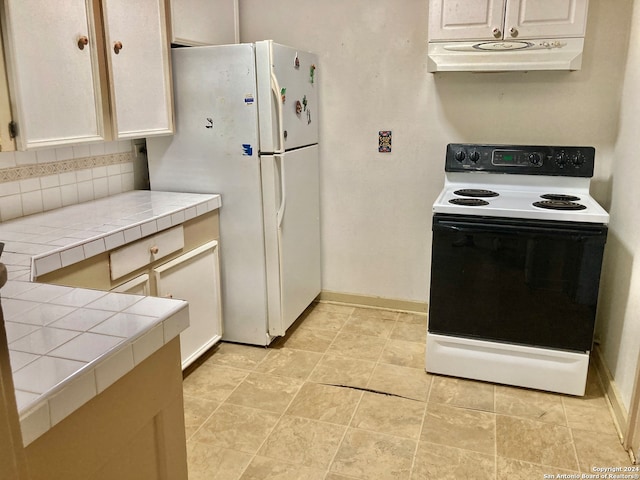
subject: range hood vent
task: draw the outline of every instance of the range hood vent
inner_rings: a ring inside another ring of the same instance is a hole
[[[584,38],[555,38],[553,39],[518,40],[507,40],[472,42],[453,41],[449,42],[430,42],[428,48],[428,72],[456,71],[479,72],[512,71],[554,70],[581,70]]]

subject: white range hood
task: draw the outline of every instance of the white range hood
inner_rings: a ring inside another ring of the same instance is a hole
[[[577,70],[581,68],[584,38],[555,38],[551,39],[478,41],[470,42],[466,41],[430,42],[428,48],[428,72],[456,71],[485,72],[506,71],[561,70]]]

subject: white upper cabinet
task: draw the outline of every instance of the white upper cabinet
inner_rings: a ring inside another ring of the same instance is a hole
[[[17,145],[20,150],[113,139],[173,133],[173,121],[168,40],[164,0],[101,0],[4,0],[2,16],[4,41],[13,119],[17,124]],[[122,47],[115,48],[119,41]]]
[[[170,65],[170,56],[167,31],[167,24],[163,0],[102,0],[104,21],[105,45],[107,50],[112,118],[112,127],[118,138],[133,138],[146,137],[158,134],[169,134],[173,132],[173,118]]]
[[[91,0],[4,0],[3,5],[3,32],[13,116],[18,126],[18,149],[100,140],[104,138],[103,114],[102,110],[100,76],[98,68],[98,44]]]
[[[588,0],[430,0],[429,23],[429,41],[472,41],[493,40],[577,37],[584,36],[587,18]]]
[[[586,29],[588,0],[508,0],[506,3],[504,29],[504,38],[514,39],[521,38],[551,38],[574,37],[584,37]]]
[[[238,7],[238,0],[171,0],[171,6],[172,44],[192,46],[203,45],[230,44],[239,42]]]

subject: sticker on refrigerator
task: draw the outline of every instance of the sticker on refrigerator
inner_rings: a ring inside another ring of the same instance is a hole
[[[298,69],[300,67],[300,63],[298,55],[298,52],[296,52],[294,62],[294,68]]]
[[[313,63],[310,67],[310,83],[313,84],[315,80],[315,75],[316,65],[314,64]]]
[[[245,95],[244,101],[246,105],[253,105],[254,103],[254,98],[253,94],[249,94]]]
[[[391,153],[392,131],[379,131],[379,153]]]
[[[280,91],[281,99],[283,105],[286,101],[286,87],[282,87]]]
[[[303,98],[302,102],[303,106],[303,110],[305,111],[307,110],[307,106],[308,104],[306,95],[304,95]]]
[[[242,144],[243,154],[243,156],[252,156],[253,150],[251,145],[249,144]]]
[[[295,111],[298,116],[302,113],[302,105],[300,101],[298,99],[295,104]]]
[[[209,117],[206,118],[205,128],[210,129],[212,129],[214,125],[213,119]]]

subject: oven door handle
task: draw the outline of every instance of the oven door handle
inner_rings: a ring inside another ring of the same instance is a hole
[[[587,230],[563,227],[562,228],[544,227],[523,225],[497,224],[482,224],[453,221],[439,220],[433,222],[433,230],[448,230],[466,234],[480,234],[484,233],[508,235],[522,235],[569,236],[577,240],[581,240],[587,238],[602,236],[606,229],[600,228],[587,229]]]

